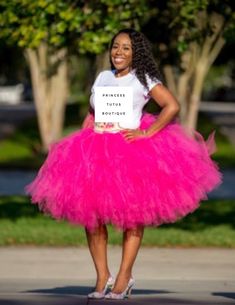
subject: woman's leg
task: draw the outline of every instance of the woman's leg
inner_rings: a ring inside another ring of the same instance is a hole
[[[97,279],[95,291],[102,292],[108,279],[110,275],[110,272],[108,267],[107,256],[107,250],[108,234],[107,229],[105,225],[101,225],[94,231],[91,232],[86,229],[86,234],[89,248],[95,267],[97,274]]]
[[[139,227],[135,229],[130,229],[126,230],[123,234],[123,242],[122,259],[119,271],[116,280],[114,287],[111,291],[115,293],[120,293],[124,291],[127,286],[129,280],[132,275],[132,268],[134,264],[142,239],[144,231],[144,227]]]

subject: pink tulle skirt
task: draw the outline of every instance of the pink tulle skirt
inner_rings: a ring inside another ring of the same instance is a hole
[[[31,197],[33,203],[37,203],[42,211],[56,219],[65,219],[71,223],[81,225],[91,231],[101,224],[112,224],[119,229],[134,228],[139,225],[148,226],[158,226],[164,223],[171,223],[194,211],[199,205],[201,200],[207,199],[207,193],[221,183],[221,175],[216,164],[210,159],[210,148],[213,143],[212,139],[209,146],[197,132],[194,136],[189,135],[178,123],[172,122],[155,135],[149,138],[142,138],[128,143],[121,133],[94,133],[92,126],[73,133],[52,146],[46,159],[34,181],[26,187],[26,191]],[[144,129],[151,125],[156,119],[152,114],[144,114],[140,128]]]

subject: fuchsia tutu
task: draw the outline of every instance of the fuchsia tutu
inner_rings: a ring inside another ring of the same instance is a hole
[[[156,226],[166,223],[173,222],[192,212],[198,207],[201,200],[207,199],[207,193],[221,183],[221,175],[216,165],[210,158],[210,150],[207,144],[197,132],[195,138],[187,134],[179,124],[172,122],[155,135],[149,138],[142,138],[128,143],[121,133],[105,133],[101,134],[94,132],[92,128],[85,128],[66,137],[52,146],[46,160],[34,181],[26,187],[26,192],[31,195],[33,203],[38,203],[41,210],[57,219],[64,219],[74,224],[79,224],[91,230],[95,229],[99,224],[112,224],[119,229],[133,228],[139,225],[150,226]],[[144,114],[140,128],[145,129],[155,121],[156,117],[150,114]]]

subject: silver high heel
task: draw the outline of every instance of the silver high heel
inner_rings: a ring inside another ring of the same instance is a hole
[[[118,293],[109,292],[109,293],[105,295],[105,299],[115,299],[117,300],[127,298],[131,295],[131,292],[135,282],[136,281],[132,278],[131,277],[126,288],[123,292],[118,294]]]
[[[112,289],[113,285],[114,285],[115,279],[111,276],[113,275],[110,275],[102,292],[95,291],[88,294],[88,298],[93,299],[101,299],[105,297],[105,293],[106,294],[108,289]]]

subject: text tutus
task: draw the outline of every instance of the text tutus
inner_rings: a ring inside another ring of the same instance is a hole
[[[92,126],[73,133],[52,146],[46,159],[34,181],[26,187],[26,191],[31,197],[33,203],[37,203],[42,211],[56,219],[65,219],[71,223],[81,225],[91,231],[99,225],[112,223],[116,228],[123,230],[140,226],[158,226],[164,223],[171,223],[194,211],[198,207],[201,200],[207,199],[207,193],[221,183],[221,175],[216,164],[210,159],[210,148],[213,144],[213,139],[209,140],[211,145],[204,141],[201,135],[195,132],[194,136],[189,135],[178,123],[172,122],[152,137],[141,138],[131,142],[127,142],[121,133],[95,133]],[[145,129],[155,121],[156,117],[150,114],[143,114],[140,128]],[[94,117],[90,116],[89,121]]]

